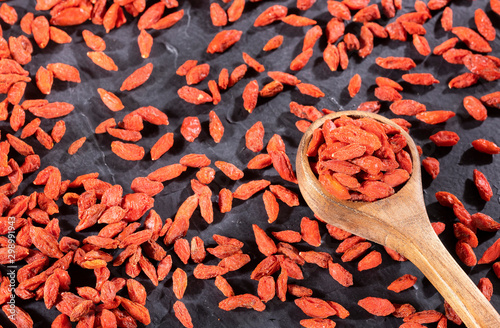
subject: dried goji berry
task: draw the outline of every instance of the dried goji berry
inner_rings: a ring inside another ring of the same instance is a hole
[[[230,311],[236,308],[240,307],[251,308],[255,310],[260,312],[265,310],[265,305],[257,296],[250,294],[243,294],[234,296],[225,299],[219,303],[219,308],[226,311]]]
[[[344,3],[337,1],[329,1],[327,2],[328,8],[328,10],[332,16],[337,17],[339,18],[347,21],[351,19],[351,14],[349,9]]]
[[[412,73],[410,74],[404,74],[402,75],[402,79],[409,83],[413,84],[422,85],[431,85],[440,82],[436,79],[435,79],[433,75],[429,73]]]
[[[375,97],[382,101],[387,101],[391,102],[398,101],[402,99],[402,95],[396,90],[391,87],[385,86],[381,86],[383,87],[376,87],[374,93]]]
[[[180,65],[176,71],[176,74],[180,76],[184,76],[188,73],[190,69],[196,66],[198,62],[197,60],[186,60],[181,66]]]
[[[199,119],[196,117],[185,117],[182,124],[181,129],[181,133],[186,140],[190,142],[192,142],[197,138],[201,131],[201,125]]]
[[[358,301],[358,305],[364,309],[371,314],[378,316],[385,316],[389,315],[395,311],[395,307],[389,300],[381,298],[373,297],[367,297]]]
[[[452,49],[458,42],[459,41],[458,38],[454,37],[443,42],[437,46],[433,49],[433,54],[436,55],[441,55],[448,50]]]
[[[381,17],[380,12],[377,5],[371,5],[365,7],[361,9],[354,15],[352,19],[354,22],[358,22],[363,23],[368,22],[382,18]]]
[[[166,29],[171,27],[181,20],[184,15],[184,11],[182,8],[181,10],[171,13],[162,18],[161,18],[152,25],[152,28],[157,30]]]
[[[455,116],[455,113],[451,111],[439,110],[437,111],[429,111],[423,112],[416,114],[416,118],[428,124],[437,124],[445,122],[449,119]]]
[[[302,51],[304,51],[310,48],[313,48],[314,45],[321,36],[322,35],[322,31],[318,24],[313,27],[307,31],[305,36],[304,38]],[[313,21],[315,25],[316,21]]]
[[[140,160],[144,157],[145,153],[144,148],[138,145],[128,143],[124,143],[119,141],[113,141],[111,144],[111,149],[115,154],[123,159],[128,160]]]
[[[197,84],[201,82],[206,78],[209,73],[210,69],[210,65],[205,63],[205,64],[196,65],[190,69],[189,70],[186,75],[186,81],[188,85],[190,85]]]
[[[54,77],[62,81],[67,81],[79,83],[81,81],[78,69],[70,65],[61,63],[53,63],[47,65],[47,69],[53,73]]]
[[[449,89],[450,88],[465,88],[471,86],[475,84],[479,81],[480,76],[476,74],[467,72],[453,78],[448,84]]]
[[[86,140],[86,137],[81,137],[71,144],[69,148],[68,149],[68,153],[71,155],[73,155],[82,147]]]
[[[416,65],[414,61],[410,58],[404,57],[389,57],[383,58],[379,57],[377,58],[376,59],[376,64],[386,69],[392,69],[409,70],[416,67]]]
[[[365,58],[367,56],[372,52],[374,44],[373,43],[373,34],[369,28],[364,25],[361,27],[360,38],[359,36],[360,45],[360,49],[358,50],[358,54],[361,58]]]
[[[212,40],[209,44],[206,51],[211,54],[218,52],[223,52],[225,51],[234,44],[239,41],[243,31],[233,30],[225,30],[218,33]]]
[[[331,307],[327,302],[318,298],[310,297],[302,297],[295,300],[295,303],[307,316],[315,318],[325,318],[336,314],[336,310]]]
[[[198,105],[201,104],[214,101],[213,100],[213,99],[210,95],[203,91],[195,88],[187,86],[182,86],[177,92],[180,98],[190,103]]]
[[[472,142],[472,146],[477,150],[481,152],[493,155],[496,154],[500,153],[500,147],[499,147],[494,143],[490,141],[483,139],[477,139],[473,141]]]
[[[104,51],[106,48],[106,44],[104,40],[100,37],[88,30],[83,30],[82,32],[82,36],[85,42],[88,47],[95,51]]]
[[[455,132],[449,131],[443,131],[445,130],[435,133],[428,138],[438,146],[453,146],[458,142],[460,138],[459,137]]]
[[[350,97],[352,98],[359,92],[361,85],[362,80],[359,74],[355,74],[351,79],[348,86],[348,89]]]
[[[308,50],[304,51],[295,57],[290,64],[290,69],[294,71],[297,71],[302,69],[307,64],[313,53],[313,49],[306,49]]]
[[[302,94],[309,95],[309,96],[317,98],[324,97],[325,95],[318,87],[312,84],[306,83],[298,83],[296,86]]]
[[[388,289],[397,293],[398,293],[411,287],[416,283],[417,279],[418,278],[414,276],[409,274],[405,274],[394,281],[386,288]]]
[[[288,8],[284,6],[280,5],[273,5],[262,12],[255,20],[253,26],[257,27],[269,25],[275,21],[280,20],[286,16],[288,12]]]
[[[493,26],[491,21],[486,14],[482,9],[479,8],[475,10],[474,16],[474,20],[477,28],[480,34],[488,41],[494,41],[496,34],[495,28]]]
[[[267,41],[263,48],[263,51],[270,51],[274,50],[278,48],[282,45],[284,37],[282,36],[284,35],[277,35]]]
[[[489,201],[493,195],[493,193],[491,187],[484,174],[478,170],[474,168],[473,175],[473,179],[477,189],[482,199],[486,201]]]
[[[313,19],[293,14],[291,14],[283,18],[280,20],[286,24],[294,26],[307,26],[316,24],[317,22]]]
[[[227,15],[223,8],[217,3],[213,2],[215,3],[211,3],[210,8],[210,15],[212,23],[215,26],[225,26],[227,23]]]
[[[120,88],[120,91],[129,91],[138,87],[146,82],[149,78],[153,70],[153,63],[149,63],[137,69],[124,80]]]
[[[112,111],[117,111],[121,110],[125,107],[124,106],[119,98],[114,94],[101,88],[98,88],[97,90],[99,94],[101,99],[106,106],[107,107]]]
[[[377,251],[372,251],[364,257],[358,263],[358,271],[362,271],[367,270],[374,268],[378,266],[382,263],[382,259],[381,254]]]

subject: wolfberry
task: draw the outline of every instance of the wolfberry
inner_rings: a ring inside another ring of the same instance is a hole
[[[197,60],[186,60],[182,65],[177,68],[176,73],[176,74],[180,76],[184,76],[188,73],[190,69],[196,66],[198,62]]]
[[[256,296],[249,294],[243,294],[234,296],[225,299],[219,303],[219,308],[226,311],[230,311],[236,308],[240,307],[251,308],[255,310],[260,312],[265,310],[265,304]]]
[[[405,81],[412,84],[423,85],[431,85],[440,82],[431,75],[433,74],[427,73],[412,73],[410,74],[404,74],[402,77]]]
[[[298,26],[296,27],[315,25],[317,22],[314,20],[306,17],[293,14],[291,14],[287,16],[282,18],[281,21],[292,26]]]
[[[189,70],[186,74],[186,81],[188,85],[190,85],[197,84],[201,82],[206,78],[209,73],[210,69],[210,65],[205,63],[205,64],[196,65],[190,69]]]
[[[449,89],[450,88],[465,88],[471,86],[475,84],[479,81],[480,76],[476,74],[467,72],[453,78],[448,84]]]
[[[273,97],[275,96],[282,91],[283,91],[283,87],[284,88],[282,83],[278,81],[273,81],[269,83],[263,86],[263,87],[259,92],[259,96],[264,97]]]
[[[367,6],[361,9],[354,15],[352,19],[354,22],[358,22],[363,23],[368,22],[382,18],[381,17],[381,16],[377,5],[373,5]]]
[[[212,102],[214,100],[213,99],[210,95],[203,91],[195,88],[187,86],[182,86],[177,92],[180,98],[186,101],[187,102],[198,105],[201,104],[208,102]]]
[[[315,26],[308,30],[304,38],[302,51],[304,51],[310,48],[313,48],[314,45],[321,36],[322,35],[322,31],[319,25],[315,25]],[[314,24],[317,22],[313,20]]]
[[[196,117],[185,117],[182,124],[181,129],[181,133],[186,140],[190,142],[192,142],[197,138],[201,131],[201,125],[199,119]]]
[[[355,74],[351,79],[348,86],[348,89],[350,97],[352,98],[359,92],[361,85],[361,78],[359,74]]]
[[[464,64],[464,58],[472,53],[470,51],[466,49],[458,49],[452,48],[442,53],[443,59],[452,64]]]
[[[479,8],[475,10],[474,16],[474,20],[477,28],[480,34],[488,41],[494,41],[496,34],[496,32],[490,20],[486,14],[482,9]]]
[[[137,40],[140,52],[142,58],[148,58],[150,54],[152,46],[153,46],[153,37],[148,33],[144,30],[141,30]]]
[[[295,57],[290,64],[290,69],[294,71],[297,71],[302,69],[307,64],[313,53],[313,49],[306,49],[308,50],[304,51]]]
[[[327,64],[331,71],[336,71],[340,63],[340,57],[339,52],[337,48],[334,44],[328,44],[323,53],[323,58],[326,64]]]
[[[375,97],[382,101],[388,101],[393,102],[398,101],[402,99],[402,95],[396,90],[390,87],[386,86],[381,86],[383,87],[379,87],[375,88]]]
[[[302,297],[295,300],[295,303],[307,316],[315,318],[326,318],[336,314],[336,310],[331,307],[326,301],[317,298],[311,297]]]
[[[426,38],[423,36],[417,34],[413,34],[413,44],[417,51],[417,52],[423,56],[427,56],[431,53],[431,49]]]
[[[379,101],[367,101],[369,102],[364,102],[360,104],[357,108],[357,110],[364,111],[366,111],[374,113],[378,113],[378,112],[380,109],[381,105]]]
[[[244,9],[245,5],[245,1],[243,0],[235,0],[237,1],[233,1],[231,5],[227,10],[228,21],[230,22],[234,22],[240,18]]]
[[[112,111],[118,111],[123,110],[124,106],[119,98],[114,94],[101,88],[98,88],[97,90],[104,104]]]
[[[344,70],[346,70],[348,66],[349,62],[349,57],[348,59],[346,48],[344,42],[339,42],[337,47],[339,55],[339,61],[340,67]]]
[[[437,311],[433,310],[426,310],[424,311],[416,312],[404,318],[403,317],[404,322],[418,323],[420,324],[436,322],[440,320],[443,315],[443,314]]]
[[[388,0],[382,0],[380,3],[382,7],[382,10],[384,14],[387,18],[391,18],[395,16],[396,16],[396,9],[394,6],[394,1]]]
[[[364,8],[368,6],[369,2],[370,1],[364,0],[344,0],[346,1],[341,2],[351,10],[359,10]]]
[[[278,48],[282,45],[284,37],[281,35],[277,35],[267,41],[263,48],[263,51],[270,51],[274,50]]]
[[[480,35],[471,29],[470,28],[459,26],[461,27],[455,27],[450,31],[454,34],[472,50],[479,52],[483,52],[487,53],[492,51],[491,47],[487,41]]]
[[[248,67],[246,64],[242,64],[238,66],[231,72],[229,78],[227,87],[231,87],[233,86],[244,77],[247,71]],[[222,75],[222,70],[221,73]]]
[[[152,25],[152,28],[158,30],[166,29],[171,27],[181,20],[184,15],[184,11],[182,8],[181,10],[171,13],[162,18],[161,18]]]
[[[210,15],[212,23],[215,26],[225,26],[227,23],[227,15],[223,8],[217,3],[213,2],[215,3],[211,3],[210,8]]]
[[[287,7],[280,5],[273,5],[265,10],[258,16],[254,22],[253,26],[257,27],[269,25],[275,21],[280,20],[286,16],[288,11]]]
[[[358,54],[361,58],[365,58],[367,56],[372,52],[374,44],[373,43],[373,34],[370,30],[369,28],[364,25],[361,27],[360,38],[359,36],[360,45],[360,49],[358,50]]]
[[[226,30],[218,33],[212,40],[209,44],[207,48],[207,53],[213,54],[217,52],[223,52],[225,51],[234,44],[239,41],[243,31],[233,30]]]
[[[455,113],[450,111],[439,110],[437,111],[429,111],[423,112],[416,114],[416,118],[428,124],[437,124],[442,123],[455,116]]]
[[[145,83],[149,78],[153,70],[153,63],[149,63],[137,69],[124,80],[120,88],[120,91],[129,91],[138,87]]]
[[[383,58],[380,57],[376,58],[376,64],[383,68],[388,69],[392,69],[409,70],[416,67],[416,65],[414,61],[410,58],[404,57],[389,57]]]
[[[14,8],[10,6],[5,3],[3,3],[0,7],[0,17],[6,24],[11,25],[15,24],[18,18],[17,12],[16,12],[15,8]]]
[[[296,86],[302,94],[309,95],[309,96],[317,98],[323,97],[326,95],[316,86],[308,83],[304,83],[300,82]]]
[[[395,292],[398,293],[411,287],[416,283],[417,279],[418,278],[414,276],[409,274],[405,274],[394,281],[387,287],[387,289]]]
[[[434,48],[433,50],[433,54],[436,55],[441,55],[448,50],[452,49],[458,42],[459,41],[458,38],[454,37],[443,42],[439,45]]]
[[[438,146],[453,146],[458,142],[460,138],[459,137],[455,132],[449,131],[440,131],[430,136],[429,139],[433,142]]]
[[[106,44],[104,40],[100,37],[88,30],[83,30],[82,32],[82,36],[85,42],[88,47],[95,51],[104,51],[106,48]]]
[[[395,308],[393,304],[388,300],[382,298],[372,297],[367,297],[358,301],[358,305],[364,309],[371,314],[378,316],[386,316],[394,312]]]
[[[224,127],[222,123],[217,115],[213,110],[209,114],[209,130],[210,134],[214,141],[214,142],[219,143],[224,133]]]
[[[443,10],[443,13],[441,19],[441,24],[445,32],[446,31],[451,31],[453,27],[453,13],[452,9],[448,6]]]
[[[460,260],[467,266],[473,266],[477,264],[477,259],[470,245],[464,242],[460,241],[458,241],[456,245],[456,253]]]
[[[257,192],[267,187],[270,183],[269,181],[265,180],[255,180],[241,185],[237,188],[233,194],[233,197],[238,199],[245,200],[251,197],[252,196]]]
[[[483,139],[477,139],[473,141],[472,142],[472,146],[477,150],[481,152],[493,155],[496,154],[500,153],[500,147],[499,147],[494,143],[490,141]]]
[[[473,179],[476,186],[482,199],[486,201],[489,201],[493,195],[493,193],[490,185],[488,181],[483,173],[476,169],[474,169],[473,174]]]
[[[327,1],[328,9],[331,15],[347,21],[351,19],[351,14],[349,9],[344,3],[337,1]]]
[[[396,40],[403,41],[403,42],[407,40],[407,34],[401,23],[397,21],[396,21],[386,25],[385,29],[387,32],[391,40]]]
[[[500,92],[495,92],[488,94],[481,97],[480,100],[486,105],[492,107],[500,108]]]

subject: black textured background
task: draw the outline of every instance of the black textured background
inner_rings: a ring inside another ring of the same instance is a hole
[[[61,169],[63,179],[72,179],[81,174],[98,171],[101,179],[114,184],[121,184],[128,193],[133,178],[146,175],[160,167],[177,162],[186,153],[204,153],[214,162],[218,160],[228,161],[243,169],[255,154],[245,147],[244,134],[256,121],[262,121],[266,131],[265,144],[275,132],[284,138],[290,158],[294,160],[301,133],[293,126],[298,119],[289,112],[289,101],[335,110],[355,109],[363,101],[372,100],[376,76],[386,76],[404,85],[403,97],[424,103],[429,110],[452,110],[458,115],[444,124],[431,126],[405,116],[413,125],[410,133],[426,156],[436,157],[441,162],[441,174],[433,181],[424,171],[423,178],[425,200],[431,220],[447,223],[441,239],[453,254],[455,240],[451,226],[456,220],[451,210],[440,206],[433,194],[443,189],[457,195],[471,213],[480,211],[497,219],[500,208],[498,190],[498,158],[473,151],[470,142],[481,137],[498,142],[499,110],[489,108],[486,122],[475,122],[463,108],[462,99],[468,95],[480,96],[500,89],[498,83],[481,81],[475,86],[460,90],[449,90],[446,83],[453,77],[467,71],[465,67],[449,64],[437,56],[422,57],[409,42],[376,39],[373,53],[364,60],[352,53],[347,71],[330,72],[321,56],[327,42],[324,34],[314,48],[314,55],[304,69],[296,73],[298,79],[319,86],[326,95],[323,99],[313,99],[288,86],[276,97],[259,101],[252,115],[243,110],[241,95],[246,82],[257,78],[261,87],[272,80],[264,73],[257,73],[250,69],[244,79],[222,94],[222,100],[216,107],[210,104],[197,106],[183,102],[176,93],[186,80],[174,72],[187,58],[211,65],[210,75],[198,87],[207,90],[207,80],[217,78],[221,68],[232,69],[243,62],[240,52],[247,52],[270,70],[289,71],[289,63],[302,50],[302,39],[309,27],[293,27],[282,23],[256,28],[252,25],[257,15],[273,4],[286,5],[291,12],[315,19],[323,28],[331,17],[326,8],[326,0],[319,0],[306,12],[297,11],[295,1],[265,1],[247,4],[241,19],[222,28],[212,26],[209,15],[209,1],[180,1],[180,9],[186,10],[183,19],[169,30],[150,31],[155,41],[149,59],[141,59],[137,44],[137,21],[127,14],[127,24],[106,34],[103,27],[87,23],[81,26],[62,28],[74,38],[71,44],[59,45],[52,42],[42,51],[35,45],[33,61],[25,66],[33,79],[39,66],[60,61],[78,67],[83,82],[78,84],[55,80],[49,101],[66,101],[75,105],[75,110],[64,119],[68,129],[62,141],[48,152],[31,136],[27,141],[42,158],[42,166],[55,165]],[[401,318],[372,316],[356,304],[359,299],[369,296],[384,297],[396,303],[411,303],[418,311],[432,309],[444,312],[441,296],[410,262],[401,263],[391,260],[379,245],[371,247],[382,253],[383,264],[375,269],[357,272],[357,261],[342,264],[354,275],[354,286],[345,289],[333,280],[326,270],[310,264],[303,265],[304,281],[294,282],[313,289],[313,296],[338,302],[348,309],[351,314],[345,321],[334,317],[338,327],[398,327],[402,322]],[[207,226],[197,210],[193,216],[187,238],[199,235],[208,247],[216,245],[210,237],[215,233],[237,238],[246,243],[243,249],[253,260],[241,269],[225,276],[237,294],[256,293],[257,282],[249,279],[252,269],[265,257],[257,251],[251,226],[254,222],[268,232],[289,229],[299,231],[301,217],[313,215],[303,201],[300,206],[292,209],[281,203],[278,221],[268,224],[260,193],[246,201],[234,200],[232,211],[223,215],[218,212],[217,195],[221,188],[234,189],[243,182],[264,178],[298,192],[298,186],[282,180],[272,167],[261,171],[244,170],[245,177],[235,183],[218,171],[212,184],[215,218],[213,224]],[[195,264],[182,265],[169,246],[168,253],[173,255],[175,268],[180,267],[188,273],[188,287],[183,299],[193,319],[194,327],[299,327],[299,320],[307,318],[295,305],[290,295],[284,304],[276,298],[266,304],[266,310],[261,313],[246,309],[224,312],[216,306],[224,297],[214,285],[213,280],[199,281],[191,275]],[[135,108],[152,105],[167,113],[171,125],[158,127],[147,124],[139,144],[148,151],[157,139],[166,132],[175,132],[175,146],[157,161],[151,161],[149,153],[139,162],[124,161],[111,153],[110,144],[114,139],[108,135],[94,135],[94,128],[104,120],[114,116],[117,122]],[[151,313],[152,327],[182,327],[173,314],[172,305],[176,300],[172,290],[171,273],[156,289],[142,273],[138,278],[148,289],[147,306]],[[155,197],[155,209],[163,219],[174,216],[180,203],[192,194],[189,181],[195,177],[196,169],[188,169],[181,177],[165,183],[165,189]],[[403,72],[385,70],[374,64],[377,56],[409,56],[419,65],[411,72],[430,72],[442,82],[433,86],[412,86],[401,80]],[[80,34],[84,28],[104,37],[107,44],[105,53],[112,57],[119,68],[119,72],[107,72],[93,64],[86,55],[88,50]],[[461,0],[450,3],[454,13],[454,25],[475,27],[473,17],[475,8],[483,8],[498,28],[499,17],[491,11],[488,1]],[[212,55],[205,52],[208,43],[218,31],[231,28],[244,31],[241,40],[225,53]],[[48,327],[59,311],[45,309],[43,302],[18,300],[18,304],[28,311],[38,327]],[[68,207],[60,202],[62,234],[81,239],[98,231],[98,226],[78,234],[73,231],[77,223],[76,206]],[[149,81],[130,92],[119,92],[122,81],[137,68],[150,62],[155,66]],[[494,284],[493,306],[500,309],[499,284],[489,264],[471,268],[462,266],[476,284],[482,276],[490,278]],[[431,49],[454,35],[444,32],[440,24],[440,10],[425,24]],[[488,177],[495,195],[488,204],[481,200],[472,181],[473,168],[480,170]],[[197,116],[202,124],[202,133],[193,143],[186,142],[180,133],[181,120],[187,116]],[[442,129],[456,131],[462,139],[453,147],[437,148],[427,138]],[[100,87],[116,93],[123,101],[125,109],[114,114],[103,105],[96,90]],[[214,109],[226,128],[220,144],[214,143],[208,132],[208,112]],[[418,280],[414,287],[399,294],[386,290],[389,283],[406,273],[417,275]],[[93,272],[71,267],[73,287],[94,284]],[[329,252],[340,263],[340,258],[334,251],[338,244],[321,224],[322,246],[314,250]],[[480,243],[475,252],[478,257],[498,238],[495,233],[478,232]],[[359,94],[351,100],[346,88],[351,77],[358,72],[364,80]],[[277,34],[285,35],[283,46],[270,53],[261,50],[266,41]],[[8,1],[18,11],[19,19],[28,11],[34,11],[34,1]],[[87,142],[74,156],[68,155],[67,150],[72,141],[87,136]],[[43,190],[31,184],[36,174],[29,174],[17,194]],[[5,38],[22,34],[18,24],[12,27],[2,23]],[[42,97],[33,82],[26,89],[25,100]],[[359,35],[360,23],[347,22],[346,31]],[[404,9],[397,14],[413,11],[413,1],[403,1]],[[42,120],[41,127],[49,132],[56,120]],[[2,136],[12,131],[7,121],[0,123]],[[112,267],[112,276],[126,277],[124,269]],[[385,102],[380,113],[388,117],[394,117]],[[493,55],[499,55],[500,43],[496,40],[492,43]],[[311,246],[301,242],[295,246],[300,250],[312,250]],[[208,254],[205,264],[216,264],[218,260]],[[0,314],[0,322],[6,327],[11,327],[4,316]],[[378,22],[385,26],[388,21],[383,18]],[[48,12],[35,12],[35,15],[48,15]],[[27,112],[27,122],[34,118]],[[165,14],[175,11],[166,9]]]

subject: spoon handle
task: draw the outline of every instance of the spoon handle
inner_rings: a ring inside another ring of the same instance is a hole
[[[403,239],[388,237],[387,244],[390,247],[398,251],[418,267],[459,316],[468,328],[496,328],[500,327],[500,315],[456,262],[441,242],[433,230],[430,225],[419,225],[413,229],[411,237]]]

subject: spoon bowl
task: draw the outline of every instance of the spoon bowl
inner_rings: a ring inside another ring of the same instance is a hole
[[[364,238],[395,250],[416,265],[451,306],[469,328],[500,328],[500,316],[445,248],[435,233],[428,218],[423,197],[419,155],[411,137],[395,123],[381,115],[359,111],[343,111],[326,115],[312,123],[301,139],[297,153],[296,170],[299,188],[303,197],[313,212],[326,222]],[[314,130],[322,126],[326,120],[333,120],[342,116],[357,118],[367,117],[399,129],[407,142],[408,151],[412,159],[412,172],[408,181],[393,195],[373,202],[349,201],[337,199],[322,186],[312,171],[306,151]]]

